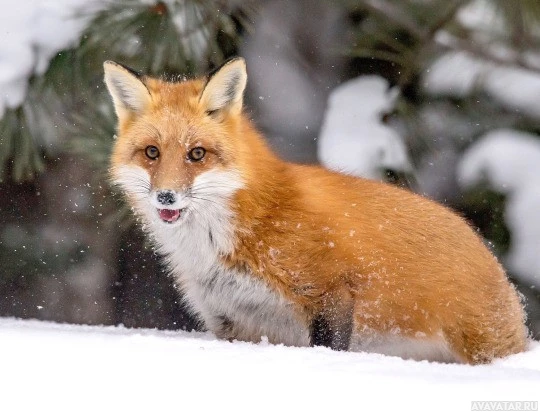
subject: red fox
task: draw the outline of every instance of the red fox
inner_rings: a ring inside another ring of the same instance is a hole
[[[104,62],[105,80],[118,118],[117,139],[112,153],[111,175],[145,225],[191,309],[218,338],[256,342],[267,336],[268,342],[296,346],[322,345],[337,350],[364,351],[424,360],[478,364],[526,350],[528,338],[523,307],[519,297],[499,263],[463,219],[433,201],[394,186],[325,170],[321,167],[292,164],[277,158],[242,109],[247,76],[244,59],[234,58],[204,78],[172,82],[145,76],[112,61]]]

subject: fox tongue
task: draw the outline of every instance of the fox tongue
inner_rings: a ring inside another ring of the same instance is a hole
[[[173,222],[177,220],[180,216],[180,210],[163,209],[159,209],[158,211],[161,219],[168,222]]]

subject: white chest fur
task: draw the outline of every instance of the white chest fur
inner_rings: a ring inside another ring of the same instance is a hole
[[[220,260],[220,255],[233,252],[233,217],[228,202],[234,191],[242,186],[233,173],[211,171],[199,176],[193,184],[193,188],[212,188],[212,192],[206,192],[199,196],[207,201],[193,206],[180,225],[168,225],[150,217],[155,216],[154,211],[148,211],[148,228],[154,237],[160,251],[168,261],[169,266],[190,307],[201,317],[207,328],[221,337],[252,341],[258,341],[265,335],[270,342],[302,346],[310,344],[308,328],[299,319],[291,303],[254,275],[226,268]],[[216,193],[216,187],[221,187],[220,191]]]
[[[270,342],[302,346],[309,345],[309,336],[307,327],[301,323],[295,314],[293,305],[255,276],[226,268],[219,260],[219,253],[215,245],[217,236],[212,234],[212,230],[204,228],[194,221],[189,221],[175,231],[163,231],[155,236],[161,251],[169,261],[170,268],[190,307],[201,316],[207,328],[223,338],[251,341],[258,341],[265,335]]]

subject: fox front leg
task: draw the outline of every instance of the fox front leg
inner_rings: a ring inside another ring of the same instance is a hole
[[[346,351],[349,347],[352,328],[352,317],[348,323],[342,323],[339,325],[331,320],[322,313],[314,317],[310,326],[310,346],[322,346],[330,348],[337,351]]]
[[[210,330],[220,339],[232,341],[236,338],[234,332],[234,325],[231,319],[224,315],[221,315],[213,317],[211,324]]]
[[[353,325],[353,301],[351,295],[346,292],[342,291],[334,294],[330,294],[323,300],[324,306],[320,311],[316,312],[310,323],[310,346],[323,346],[339,351],[344,351],[349,349]]]

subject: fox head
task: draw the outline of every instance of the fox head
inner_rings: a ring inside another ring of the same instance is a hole
[[[113,181],[124,191],[133,207],[150,222],[156,225],[177,226],[194,219],[210,221],[223,218],[231,197],[245,185],[240,166],[250,154],[245,142],[239,138],[244,120],[241,115],[244,91],[247,79],[245,63],[241,57],[229,61],[205,78],[178,82],[171,82],[140,75],[130,69],[111,61],[104,62],[105,82],[112,98],[118,119],[117,138],[112,154],[111,173]]]

